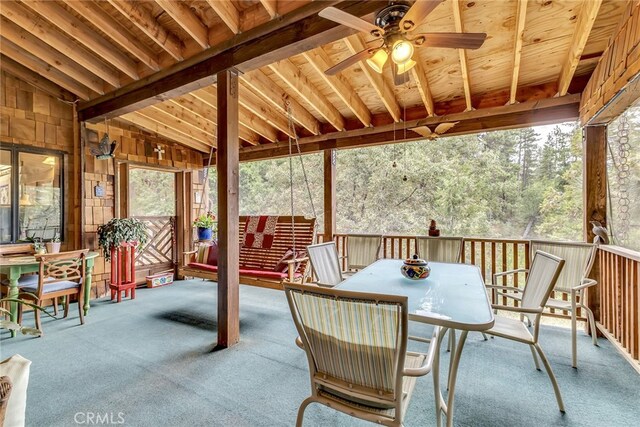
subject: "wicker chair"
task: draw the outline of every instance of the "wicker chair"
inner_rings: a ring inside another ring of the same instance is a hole
[[[347,238],[347,272],[357,271],[366,267],[379,259],[379,254],[382,243],[382,235],[364,235],[350,234]]]
[[[407,352],[407,297],[362,293],[329,288],[311,287],[303,285],[285,285],[286,295],[299,336],[296,342],[306,352],[309,365],[311,388],[311,396],[304,400],[299,408],[296,426],[301,426],[306,408],[310,403],[317,402],[352,416],[387,426],[401,426],[418,376],[424,376],[431,371],[437,345],[430,345],[428,354]],[[438,341],[439,328],[434,329],[433,343]]]
[[[532,334],[522,319],[500,316],[496,316],[494,327],[484,332],[491,335],[504,338],[529,345],[537,371],[540,369],[536,351],[542,360],[553,387],[560,412],[564,412],[564,405],[558,385],[548,360],[538,342],[540,318],[551,293],[562,271],[565,261],[558,257],[538,250],[534,256],[530,271],[522,295],[520,307],[514,307],[494,304],[493,309],[507,311],[518,314],[523,314],[534,317],[533,326],[534,330]],[[501,289],[504,287],[496,285],[498,278],[507,272],[494,274],[493,285],[487,285],[493,289]]]
[[[340,259],[334,242],[329,242],[307,246],[307,253],[311,263],[316,282],[319,286],[332,287],[343,281],[342,272],[340,266]]]
[[[12,389],[12,382],[8,376],[2,376],[0,379],[0,426],[4,426],[5,415],[7,411],[8,404]]]

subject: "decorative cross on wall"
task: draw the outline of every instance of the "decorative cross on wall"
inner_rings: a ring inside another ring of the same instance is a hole
[[[165,154],[165,150],[158,144],[156,148],[154,148],[154,153],[155,151],[158,155],[158,159],[161,160],[164,158],[162,156],[164,152]]]

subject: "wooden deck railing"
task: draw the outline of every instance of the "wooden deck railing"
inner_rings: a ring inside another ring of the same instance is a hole
[[[640,253],[627,249],[615,246],[600,246],[598,257],[598,286],[600,305],[600,314],[597,325],[601,332],[611,341],[618,346],[622,354],[630,360],[636,369],[640,371],[640,285],[639,281],[640,259]]]

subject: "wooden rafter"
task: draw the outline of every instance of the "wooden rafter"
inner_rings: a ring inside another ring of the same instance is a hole
[[[108,29],[105,33],[110,38],[121,48],[128,52],[144,64],[154,71],[158,71],[160,68],[157,57],[151,50],[134,37],[117,21],[105,12],[93,2],[73,0],[64,0],[66,4],[98,27]]]
[[[274,141],[277,140],[277,131],[267,123],[259,118],[254,116],[245,109],[241,107],[239,109],[239,118],[240,128],[244,127],[264,137],[270,141]],[[211,87],[205,88],[192,92],[192,95],[211,106],[217,110],[218,106],[217,90],[213,86]],[[247,141],[252,143],[254,141]]]
[[[320,127],[318,122],[314,116],[299,103],[288,95],[281,89],[267,76],[260,70],[256,70],[251,72],[240,75],[240,80],[256,94],[257,94],[283,114],[288,115],[287,102],[291,111],[291,115],[294,120],[312,133],[317,135],[320,131]]]
[[[569,86],[574,75],[584,49],[598,14],[602,0],[590,0],[581,3],[581,7],[567,57],[563,64],[558,82],[558,95],[563,96],[568,93]]]
[[[467,111],[473,110],[471,95],[469,72],[466,49],[458,49],[463,85]],[[461,13],[462,3],[458,0],[452,0],[454,24],[455,24],[455,32],[464,32],[464,28]]]
[[[165,102],[157,104],[148,108],[164,112],[172,116],[181,121],[190,128],[205,132],[214,142],[216,134],[216,125],[213,121],[199,117],[189,110],[185,108],[179,103],[174,100],[170,100]]]
[[[234,34],[238,34],[240,30],[240,16],[238,11],[235,7],[230,0],[207,0],[209,4],[216,13],[221,19],[229,28]]]
[[[44,77],[4,55],[0,55],[0,62],[2,65],[2,71],[5,71],[14,76],[27,82],[37,88],[55,97],[68,102],[76,101],[77,97],[75,95]]]
[[[329,76],[325,74],[326,70],[334,65],[328,55],[321,46],[317,48],[303,53],[303,57],[308,61],[325,82],[343,102],[356,116],[362,122],[364,126],[371,126],[371,113],[368,108],[346,78],[340,74],[333,76]]]
[[[389,113],[396,122],[400,121],[401,119],[400,107],[392,89],[383,78],[383,76],[374,71],[367,65],[362,61],[359,66],[382,101]],[[355,34],[344,39],[345,43],[352,55],[365,49],[366,46],[360,34]]]
[[[184,59],[182,42],[174,35],[168,31],[154,19],[141,3],[124,0],[108,0],[111,5],[115,8],[157,44],[172,56],[175,60],[180,61]]]
[[[133,79],[137,79],[141,76],[139,76],[136,63],[100,36],[90,27],[60,6],[54,2],[42,0],[22,0],[26,5],[84,46],[101,57],[107,62]]]
[[[509,102],[513,105],[516,101],[516,97],[520,68],[521,55],[522,49],[528,0],[517,0],[516,19],[516,25],[514,39],[515,39],[514,46],[514,56],[512,72],[512,76],[510,90],[510,98]]]
[[[2,36],[6,39],[40,59],[59,71],[96,92],[101,94],[105,92],[104,84],[102,80],[80,67],[75,63],[37,38],[30,33],[2,17],[0,20],[0,24],[2,28]]]
[[[115,87],[120,87],[120,77],[118,72],[104,63],[84,49],[78,47],[76,43],[69,37],[61,33],[52,25],[41,19],[32,11],[13,1],[3,1],[0,10],[0,14],[31,34],[82,66],[90,72],[104,80],[108,83]],[[15,31],[14,27],[9,26],[8,31]]]
[[[137,112],[140,114],[150,119],[162,124],[175,131],[184,135],[184,136],[208,145],[214,144],[214,136],[201,129],[196,128],[169,113],[157,108],[156,106],[151,106]]]
[[[241,107],[245,108],[247,111],[259,117],[280,131],[290,136],[294,136],[292,131],[289,127],[289,123],[285,114],[272,108],[269,104],[253,92],[248,85],[241,83],[239,100]]]
[[[169,15],[204,49],[209,48],[208,29],[200,20],[191,9],[182,2],[166,0],[155,0],[162,8]]]
[[[260,2],[267,12],[272,19],[276,17],[278,13],[277,10],[277,0],[260,0]]]
[[[434,103],[431,91],[429,87],[428,81],[425,70],[420,62],[417,62],[415,66],[411,69],[412,75],[415,81],[423,103],[427,112],[428,116],[432,116],[436,114],[435,113]]]
[[[23,66],[37,73],[78,96],[79,98],[87,100],[96,93],[85,86],[72,79],[38,58],[32,55],[15,45],[3,37],[0,37],[0,53],[12,59]]]
[[[215,83],[218,73],[225,69],[235,68],[243,74],[272,63],[301,53],[312,48],[339,40],[352,32],[351,29],[319,16],[318,12],[328,6],[335,5],[348,13],[358,16],[363,16],[376,10],[387,2],[358,0],[346,2],[336,0],[306,3],[278,19],[267,22],[244,32],[239,36],[201,52],[184,63],[174,64],[161,71],[129,84],[109,94],[79,105],[78,110],[79,118],[84,121],[98,121],[104,118],[114,117],[149,106],[161,100],[173,98]]]
[[[334,105],[305,77],[300,69],[288,59],[286,59],[269,65],[269,68],[285,82],[293,90],[315,109],[330,123],[338,130],[344,130],[344,119]]]
[[[188,147],[193,148],[202,152],[209,153],[211,149],[211,144],[206,142],[199,141],[185,136],[181,133],[174,130],[166,125],[148,117],[140,112],[133,112],[120,116],[119,119],[127,122],[142,128],[166,138],[177,142]]]

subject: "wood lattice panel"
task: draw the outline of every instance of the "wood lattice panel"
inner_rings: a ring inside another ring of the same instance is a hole
[[[173,265],[175,261],[175,217],[171,216],[161,216],[159,217],[138,217],[138,219],[144,222],[147,226],[147,235],[148,239],[145,245],[136,252],[136,267],[153,267],[162,265],[164,266]]]

